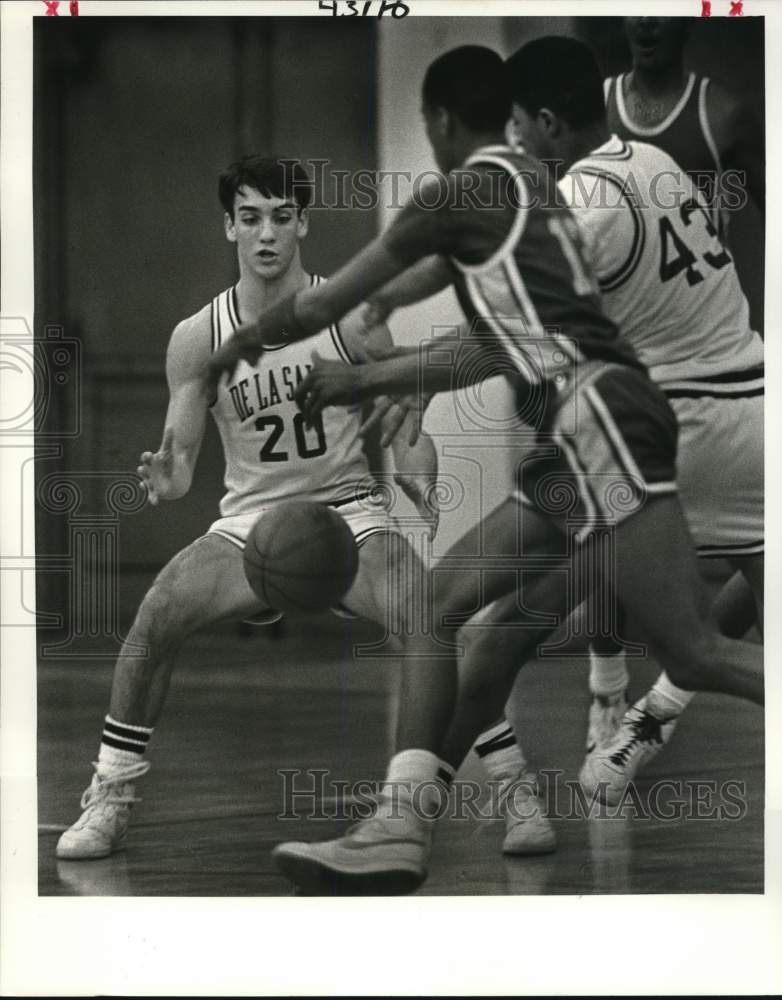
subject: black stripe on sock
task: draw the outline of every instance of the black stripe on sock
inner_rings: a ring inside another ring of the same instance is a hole
[[[139,741],[145,744],[149,742],[151,734],[107,721],[104,721],[104,734],[108,732],[116,737]]]
[[[436,778],[447,786],[450,787],[453,781],[453,774],[448,770],[442,767],[439,767],[437,773]]]
[[[512,732],[507,735],[501,735],[490,740],[484,743],[475,745],[475,750],[478,756],[482,758],[498,750],[514,746],[516,741]]]
[[[117,749],[134,753],[140,755],[144,753],[146,745],[141,746],[117,739],[105,733],[102,735],[102,743],[110,747]]]

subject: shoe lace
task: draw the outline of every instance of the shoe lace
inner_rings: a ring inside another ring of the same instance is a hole
[[[635,718],[628,722],[629,738],[609,757],[612,763],[621,766],[626,763],[633,749],[641,743],[655,744],[662,745],[661,720],[646,712],[642,712]]]
[[[83,793],[81,801],[81,809],[87,810],[96,806],[105,804],[124,805],[142,801],[131,794],[121,794],[116,791],[117,787],[125,784],[146,774],[150,768],[149,762],[141,761],[102,775],[98,774],[98,762],[93,763],[98,779],[97,785],[94,781]]]

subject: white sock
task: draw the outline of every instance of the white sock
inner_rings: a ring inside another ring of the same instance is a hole
[[[106,715],[98,759],[98,773],[102,774],[137,763],[142,760],[145,749],[154,731],[152,727],[145,727],[120,722]]]
[[[645,710],[659,719],[666,719],[678,716],[682,713],[694,696],[695,692],[680,689],[671,682],[666,673],[662,672],[657,681],[645,697]]]
[[[383,795],[378,804],[378,814],[405,821],[433,819],[447,798],[442,782],[438,780],[438,773],[442,765],[436,754],[422,749],[407,749],[394,755],[389,763]]]
[[[526,769],[527,763],[521,748],[517,741],[512,726],[505,720],[482,734],[475,743],[474,749],[489,774],[492,779],[514,778]]]
[[[592,693],[596,696],[612,699],[616,698],[626,690],[629,680],[624,651],[609,655],[597,654],[590,645],[589,653],[590,665],[589,687]]]

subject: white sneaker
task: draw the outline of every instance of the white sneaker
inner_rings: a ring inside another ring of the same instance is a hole
[[[320,895],[396,895],[411,893],[422,884],[426,877],[431,844],[431,822],[397,817],[389,818],[376,815],[354,825],[342,838],[316,843],[288,842],[274,848],[272,856],[279,870],[292,882],[306,893]]]
[[[149,762],[141,761],[122,768],[116,768],[102,775],[98,773],[98,763],[93,764],[96,770],[90,785],[83,794],[81,801],[82,815],[59,839],[56,850],[57,857],[61,859],[80,860],[103,858],[123,848],[132,807],[135,801],[133,781],[147,773],[150,767]]]
[[[620,802],[627,787],[642,765],[654,757],[670,739],[678,719],[661,720],[640,708],[638,702],[626,712],[618,732],[610,744],[589,754],[586,759],[579,775],[580,784],[586,793],[606,805],[613,806]]]
[[[546,808],[539,796],[536,775],[524,772],[508,782],[501,790],[500,807],[504,813],[506,834],[502,847],[503,853],[513,855],[533,855],[553,852],[556,848],[556,836],[552,825],[546,814]]]
[[[588,754],[607,745],[613,741],[619,729],[622,719],[628,708],[627,694],[625,690],[614,696],[606,697],[594,694],[589,709],[589,718],[586,750]]]

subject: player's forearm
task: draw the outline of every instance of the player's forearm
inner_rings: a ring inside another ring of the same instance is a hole
[[[394,309],[410,305],[426,299],[436,294],[451,283],[451,274],[443,257],[435,256],[424,259],[385,285],[370,297],[369,302],[381,310],[384,315],[390,314]]]
[[[383,394],[406,393],[417,393],[423,397],[459,389],[491,377],[494,373],[473,362],[478,348],[466,345],[463,340],[454,340],[443,337],[397,357],[356,367],[356,374],[359,380],[358,393],[363,399]]]
[[[293,342],[311,337],[339,320],[366,300],[367,296],[380,288],[404,269],[404,265],[395,258],[379,240],[375,240],[338,271],[329,281],[302,291],[265,311],[258,320],[238,335],[262,346],[277,345],[281,342]]]
[[[409,353],[383,361],[369,363],[358,367],[355,372],[359,380],[358,392],[363,399],[388,393],[408,393],[431,394],[443,391],[448,391],[451,387],[451,372],[443,366],[428,366],[422,359],[418,349],[412,349]]]

